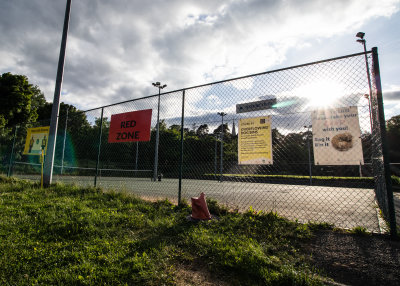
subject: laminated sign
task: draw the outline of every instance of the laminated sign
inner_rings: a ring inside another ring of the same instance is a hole
[[[125,113],[111,115],[111,119],[110,128],[108,140],[109,143],[130,142],[146,141],[150,141],[150,131],[151,125],[152,109],[146,109],[148,110],[143,110]]]
[[[24,155],[41,155],[43,149],[43,155],[47,154],[46,153],[49,134],[49,126],[45,126],[47,127],[28,128],[24,151],[23,152]]]
[[[272,152],[271,129],[271,121],[270,116],[265,116],[263,117],[250,118],[240,119],[239,122],[238,163],[241,164],[273,164]]]
[[[361,136],[358,114],[358,110],[356,106],[347,107],[330,109],[323,109],[312,112],[313,147],[314,153],[314,161],[316,165],[357,165],[364,164],[362,151]]]

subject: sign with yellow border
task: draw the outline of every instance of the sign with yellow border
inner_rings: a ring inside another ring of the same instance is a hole
[[[26,155],[41,155],[41,151],[43,150],[44,151],[44,155],[46,154],[48,138],[49,136],[49,126],[44,126],[46,127],[28,128],[24,151],[23,154]]]
[[[242,165],[249,164],[255,164],[262,165],[273,164],[272,151],[272,143],[271,120],[270,116],[265,116],[261,117],[239,119],[238,158],[238,164]]]

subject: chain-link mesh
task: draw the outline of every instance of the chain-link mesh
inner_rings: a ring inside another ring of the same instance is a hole
[[[361,226],[378,233],[383,228],[378,208],[387,205],[382,162],[382,145],[376,109],[376,97],[372,97],[370,110],[369,94],[375,92],[375,86],[369,89],[366,69],[365,54],[358,54],[279,70],[142,98],[85,112],[60,110],[60,114],[53,174],[54,180],[128,191],[149,199],[166,198],[173,200],[180,198],[187,200],[203,191],[207,196],[233,209],[244,211],[251,207],[255,210],[273,211],[283,216],[303,222],[313,221],[330,223],[340,227],[349,228]],[[352,108],[357,116],[359,135],[351,143],[340,141],[338,149],[343,152],[359,143],[361,151],[356,163],[337,163],[333,153],[322,154],[329,163],[315,161],[317,144],[325,144],[313,125],[313,113],[324,108],[335,110]],[[269,120],[272,156],[270,162],[239,164],[239,125],[247,119],[260,117]],[[146,109],[152,109],[150,142],[108,143],[111,115]],[[20,130],[17,137],[12,168],[14,174],[39,177],[37,158],[21,155],[25,131]],[[259,102],[272,102],[268,108],[251,107],[245,112],[237,112],[237,107]],[[158,160],[156,156],[157,119],[159,111],[159,131]],[[2,154],[9,152],[10,144],[10,139],[1,146]],[[2,166],[8,166],[9,156],[2,155]],[[368,52],[368,66],[372,65],[371,54]],[[183,151],[183,162],[181,166],[181,151]],[[183,121],[183,146],[181,135]],[[342,144],[351,144],[346,149]]]

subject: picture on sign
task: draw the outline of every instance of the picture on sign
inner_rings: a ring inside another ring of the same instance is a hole
[[[124,113],[119,114],[115,114],[111,116],[110,128],[108,140],[109,143],[131,142],[146,141],[150,141],[150,131],[151,125],[152,109],[146,109],[148,110],[143,110]]]
[[[49,126],[45,126],[47,127],[28,128],[27,133],[27,135],[25,145],[23,153],[25,155],[41,155],[42,149],[44,153],[45,156],[46,153],[49,134]]]
[[[361,140],[360,136],[361,136],[358,113],[358,110],[356,106],[350,106],[352,107],[347,107],[331,109],[323,109],[312,112],[313,147],[314,153],[314,160],[316,165],[357,165],[364,164]]]
[[[272,149],[272,141],[271,120],[270,116],[266,116],[262,117],[239,119],[238,146],[238,165],[253,164],[262,165],[273,164]]]

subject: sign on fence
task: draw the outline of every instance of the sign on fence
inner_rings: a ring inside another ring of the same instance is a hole
[[[262,116],[264,117],[247,118],[239,120],[238,155],[238,164],[272,164],[273,162],[272,154],[271,127],[271,123],[270,116]]]
[[[25,145],[23,153],[25,155],[41,155],[41,151],[43,150],[44,151],[44,155],[46,154],[48,138],[49,134],[49,126],[45,126],[47,127],[28,128],[27,133],[27,135]]]
[[[314,152],[314,161],[316,165],[357,165],[364,164],[363,158],[360,127],[359,123],[358,110],[356,106],[330,109],[323,109],[312,111],[313,148]]]
[[[240,113],[251,112],[255,111],[264,110],[272,108],[272,106],[276,104],[277,102],[276,98],[271,98],[273,99],[269,99],[253,102],[251,102],[236,104],[236,113]]]
[[[151,125],[152,109],[146,109],[148,110],[143,110],[124,113],[119,114],[115,114],[111,116],[110,128],[108,140],[109,143],[131,142],[144,141],[150,141],[150,131]]]

